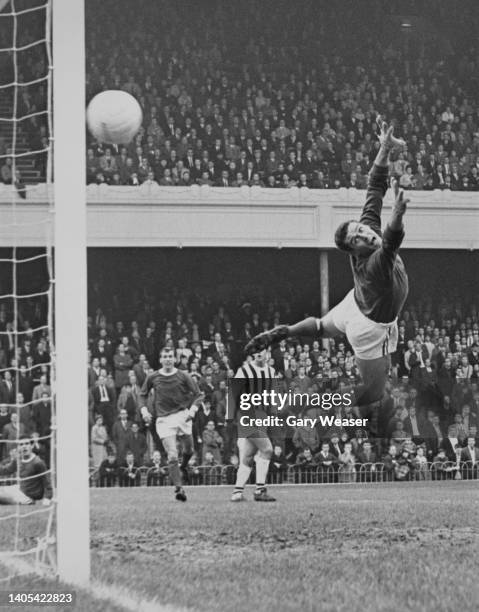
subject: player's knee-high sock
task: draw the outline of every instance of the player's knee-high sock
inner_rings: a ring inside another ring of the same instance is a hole
[[[235,486],[235,491],[242,491],[251,473],[252,467],[244,464],[245,463],[240,463],[237,474]]]
[[[367,423],[366,429],[368,432],[369,437],[378,437],[379,433],[379,428],[378,424],[379,420],[379,414],[381,405],[381,401],[380,401],[360,406],[360,417],[368,420]]]
[[[373,404],[381,400],[384,392],[384,388],[388,377],[390,361],[388,355],[371,360],[357,359],[358,368],[363,382],[355,386],[354,393],[355,404],[360,407],[369,404]]]
[[[182,469],[180,470],[184,470],[187,468],[189,461],[193,455],[193,452],[186,452],[186,450],[183,454],[180,468]]]
[[[259,489],[264,488],[269,468],[269,461],[270,460],[258,455],[255,459],[256,467],[256,488]]]
[[[381,390],[377,385],[371,385],[371,386],[360,383],[354,387],[354,403],[362,410],[362,406],[367,406],[379,402],[382,397],[384,390],[384,386]]]
[[[169,460],[168,464],[169,472],[169,476],[172,483],[176,487],[182,487],[182,481],[180,469],[178,459],[172,459],[174,460]]]
[[[187,474],[188,464],[191,458],[192,456],[193,458],[193,453],[190,453],[184,452],[181,461],[180,469],[182,473],[183,471],[186,482],[188,482],[188,478]]]
[[[187,468],[189,461],[192,457],[194,448],[193,443],[193,438],[190,436],[186,436],[183,441],[183,452],[182,456],[181,467],[180,465],[181,470],[185,470]]]

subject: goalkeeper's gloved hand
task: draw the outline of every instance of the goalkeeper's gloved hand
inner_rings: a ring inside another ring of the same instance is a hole
[[[279,343],[281,340],[286,339],[289,335],[289,329],[288,325],[281,325],[257,335],[247,343],[244,350],[246,354],[253,354],[261,351],[273,344]]]

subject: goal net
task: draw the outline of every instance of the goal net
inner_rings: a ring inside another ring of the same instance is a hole
[[[0,282],[0,563],[7,569],[0,572],[0,582],[8,581],[22,568],[43,573],[47,572],[73,582],[87,580],[89,571],[88,542],[88,489],[87,411],[85,359],[86,351],[86,256],[84,217],[84,96],[77,93],[84,90],[84,64],[82,2],[43,0],[0,0]],[[69,146],[75,149],[69,160],[64,158]],[[54,133],[59,133],[55,145],[57,159],[54,158]],[[52,45],[52,31],[59,40]],[[77,81],[71,86],[72,70]],[[73,175],[67,163],[73,163]]]

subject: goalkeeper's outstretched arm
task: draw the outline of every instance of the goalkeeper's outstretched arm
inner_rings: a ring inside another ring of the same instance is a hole
[[[387,180],[389,171],[390,153],[395,149],[400,149],[404,147],[405,143],[402,139],[396,138],[393,134],[393,126],[387,124],[378,114],[377,121],[379,129],[378,135],[380,146],[375,159],[369,173],[367,193],[366,201],[360,218],[360,222],[370,226],[377,233],[381,236],[381,215],[384,196],[387,190]]]

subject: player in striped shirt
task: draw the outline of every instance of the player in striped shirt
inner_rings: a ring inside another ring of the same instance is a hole
[[[231,501],[238,502],[244,499],[243,494],[245,485],[249,478],[252,468],[253,460],[256,465],[256,485],[253,500],[261,502],[269,502],[276,501],[274,497],[269,495],[265,485],[268,473],[269,465],[273,450],[271,442],[268,436],[267,428],[260,425],[248,426],[242,426],[238,423],[238,436],[239,464],[235,486]],[[251,407],[246,411],[237,409],[239,390],[243,393],[261,393],[265,391],[271,391],[276,374],[275,370],[266,363],[267,357],[266,349],[253,354],[253,361],[244,363],[238,370],[235,376],[236,383],[232,383],[235,392],[229,395],[235,405],[228,410],[228,418],[246,415],[259,420],[268,416],[269,408],[263,405]]]

